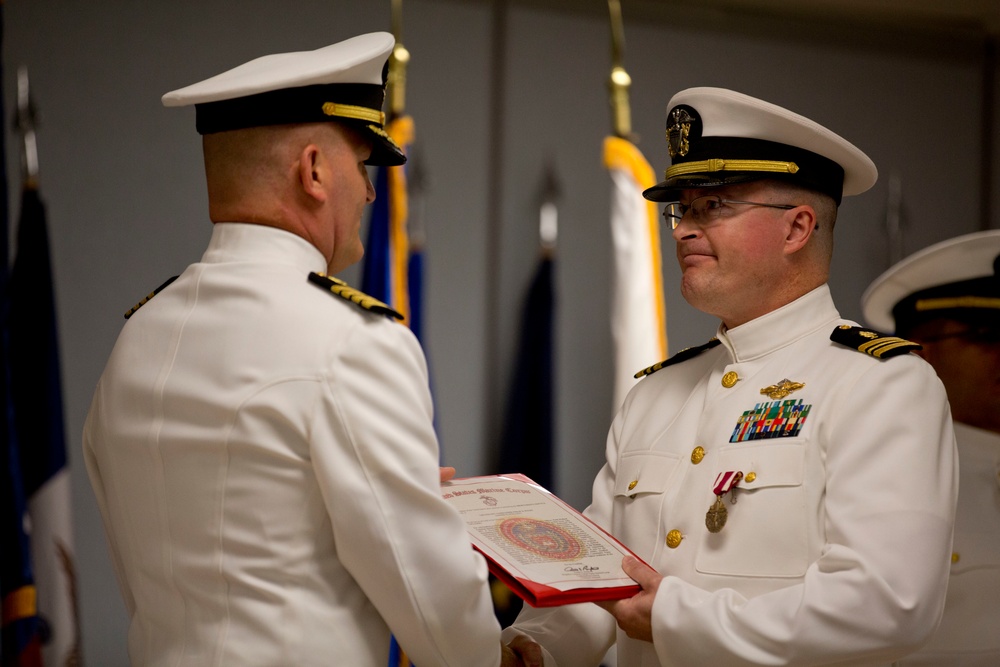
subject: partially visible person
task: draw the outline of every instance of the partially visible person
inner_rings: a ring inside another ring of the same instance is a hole
[[[375,198],[365,165],[399,165],[406,158],[383,130],[384,71],[394,41],[388,33],[370,33],[313,51],[266,56],[163,97],[166,106],[194,105],[203,144],[212,235],[203,257],[131,311],[96,389],[82,436],[86,465],[101,511],[130,621],[127,649],[132,663],[144,667],[225,665],[386,666],[390,656],[390,633],[419,667],[519,665],[521,659],[501,641],[488,590],[486,563],[471,549],[461,516],[441,499],[438,460],[425,358],[414,336],[388,307],[330,277],[362,258],[359,226],[364,206]],[[531,655],[523,639],[513,645]]]
[[[635,597],[610,603],[524,610],[504,636],[529,635],[547,651],[546,664],[567,667],[597,666],[608,647],[617,642],[619,666],[885,665],[917,649],[937,627],[944,604],[957,487],[954,436],[945,392],[932,367],[911,352],[918,345],[859,326],[840,316],[827,285],[840,198],[865,192],[876,182],[876,168],[862,151],[830,130],[784,108],[730,90],[695,87],[676,94],[668,104],[667,139],[672,162],[662,182],[643,193],[647,199],[664,203],[682,273],[680,292],[692,306],[721,320],[715,338],[646,369],[615,417],[608,436],[605,464],[597,475],[587,515],[611,532],[649,565],[626,559],[624,568],[643,588]],[[839,233],[853,234],[852,222],[843,222]]]
[[[1000,665],[1000,436],[1000,230],[989,230],[956,237],[923,249],[893,266],[872,283],[862,298],[864,318],[873,327],[891,331],[920,343],[924,349],[916,352],[933,366],[947,390],[953,416],[959,457],[960,480],[949,585],[942,622],[929,644],[899,663],[906,666],[993,667]]]

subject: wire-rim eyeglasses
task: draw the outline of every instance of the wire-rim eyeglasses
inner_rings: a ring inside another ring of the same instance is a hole
[[[704,224],[719,218],[727,205],[745,205],[789,210],[797,207],[799,205],[785,204],[776,204],[739,200],[725,199],[717,195],[704,195],[693,200],[688,204],[684,204],[678,201],[666,203],[663,213],[664,218],[670,225],[672,229],[676,229],[684,216],[690,212],[693,220],[699,224]]]

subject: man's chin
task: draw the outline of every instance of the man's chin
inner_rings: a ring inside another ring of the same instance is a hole
[[[329,264],[328,269],[330,276],[358,263],[363,257],[365,251],[363,245],[359,242],[356,247],[351,252],[347,253],[335,254]]]

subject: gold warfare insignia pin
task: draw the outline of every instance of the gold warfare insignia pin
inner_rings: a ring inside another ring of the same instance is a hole
[[[699,119],[689,111],[689,107],[678,106],[671,110],[669,117],[669,121],[666,131],[669,157],[673,158],[678,156],[683,157],[687,155],[690,149],[690,143],[692,128]]]
[[[777,383],[761,389],[760,394],[765,395],[772,399],[780,399],[786,397],[795,391],[803,388],[806,384],[799,382],[793,382],[786,378]]]

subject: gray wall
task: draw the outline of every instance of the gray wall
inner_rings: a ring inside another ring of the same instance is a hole
[[[562,187],[557,274],[557,492],[577,507],[586,506],[591,478],[601,465],[611,399],[609,179],[601,166],[601,143],[610,126],[605,86],[610,63],[605,5],[567,10],[574,3],[406,0],[404,41],[412,53],[407,104],[417,123],[417,153],[430,181],[420,208],[427,222],[428,270],[427,338],[445,460],[467,475],[490,472],[516,342],[522,297],[538,256],[536,231],[539,189],[546,163],[554,165]],[[91,392],[120,328],[123,310],[199,256],[210,233],[198,140],[191,110],[164,109],[159,95],[265,53],[317,48],[353,34],[389,28],[389,2],[312,0],[294,2],[177,0],[168,2],[50,0],[5,3],[4,94],[12,109],[16,66],[27,65],[40,117],[38,132],[41,192],[47,203],[55,271],[75,516],[85,660],[92,665],[124,665],[126,623],[79,450],[79,437]],[[1000,100],[995,62],[984,58],[981,35],[951,31],[901,31],[864,25],[800,24],[646,3],[631,16],[626,5],[627,68],[633,78],[633,123],[645,154],[659,173],[667,163],[662,138],[666,102],[673,92],[692,85],[727,86],[786,106],[838,130],[870,154],[883,176],[873,190],[842,205],[832,288],[845,317],[858,319],[861,292],[890,262],[884,226],[890,174],[903,184],[904,255],[953,235],[1000,224],[1000,191],[983,188],[985,170],[999,171],[1000,132],[992,118],[982,122],[983,99]],[[664,234],[664,270],[671,351],[702,342],[714,333],[715,321],[687,307],[675,289],[679,275],[668,234]],[[8,173],[15,193],[19,161],[16,138],[8,134]],[[981,155],[986,138],[994,153]],[[343,275],[357,283],[356,268]]]

